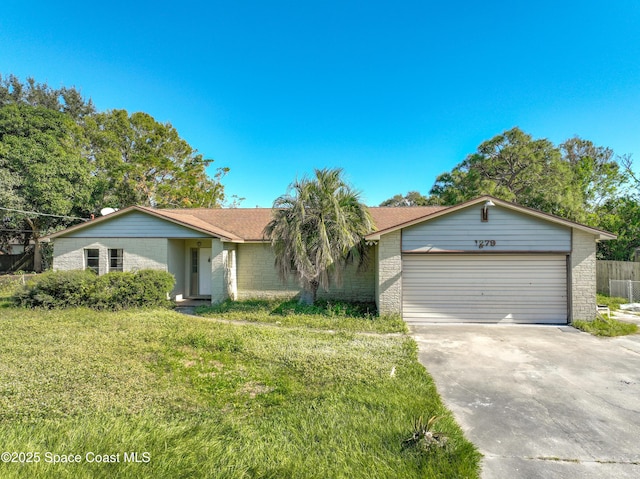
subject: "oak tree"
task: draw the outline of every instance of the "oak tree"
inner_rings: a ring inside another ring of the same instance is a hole
[[[35,241],[34,268],[41,271],[40,237],[54,228],[69,224],[68,219],[61,216],[75,216],[88,217],[89,213],[87,209],[91,195],[92,181],[90,165],[83,156],[84,140],[82,129],[70,118],[62,113],[44,107],[25,104],[12,104],[0,108],[0,187],[5,207],[0,212],[4,225],[2,233],[6,241],[9,237],[15,237],[17,233],[26,233],[25,240]],[[22,213],[17,210],[35,213]]]
[[[91,142],[91,160],[96,178],[96,189],[94,193],[94,201],[103,205],[120,208],[136,204],[164,208],[219,207],[224,199],[224,188],[220,181],[229,168],[219,168],[214,178],[209,177],[206,170],[213,160],[206,159],[188,144],[171,124],[158,122],[148,114],[140,112],[129,115],[126,110],[112,110],[94,115],[87,119],[87,133]]]

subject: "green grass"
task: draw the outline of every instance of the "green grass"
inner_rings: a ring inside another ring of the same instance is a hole
[[[615,311],[619,309],[621,304],[629,303],[626,298],[618,297],[612,297],[602,294],[598,293],[596,301],[600,305],[605,305],[609,307],[611,311]]]
[[[318,301],[315,305],[308,306],[299,304],[296,299],[282,299],[278,300],[260,300],[226,301],[218,305],[197,308],[196,313],[205,317],[275,324],[284,326],[347,331],[361,331],[381,333],[406,332],[407,328],[400,315],[377,316],[375,303],[354,303],[334,301]]]
[[[13,295],[22,284],[22,276],[14,276],[4,275],[0,277],[0,309],[9,307],[13,304],[12,299]]]
[[[597,336],[610,337],[634,334],[638,332],[637,324],[624,322],[611,318],[607,318],[599,314],[595,320],[589,321],[578,320],[573,322],[574,327]]]
[[[41,462],[28,464],[0,463],[0,478],[205,478],[478,478],[480,455],[464,437],[449,412],[442,405],[431,378],[417,361],[416,343],[405,335],[378,335],[219,323],[164,310],[134,310],[115,313],[75,309],[47,311],[5,308],[0,313],[0,451],[39,452]],[[442,415],[434,428],[449,436],[448,447],[426,451],[401,445],[411,435],[415,418]],[[53,464],[45,461],[45,453],[82,455],[80,464]],[[86,453],[110,455],[117,463],[88,463]],[[124,462],[124,453],[138,452],[143,463]]]

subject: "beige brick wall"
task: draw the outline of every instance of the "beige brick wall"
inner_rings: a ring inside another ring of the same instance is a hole
[[[108,249],[123,249],[123,270],[128,271],[133,271],[145,269],[151,269],[167,271],[168,251],[168,240],[163,238],[55,238],[54,243],[54,253],[53,270],[62,270],[85,269],[84,249],[99,249],[99,274],[108,273]]]
[[[375,302],[375,252],[374,248],[369,248],[369,262],[366,269],[358,269],[358,260],[355,260],[342,271],[342,282],[340,286],[331,283],[328,293],[320,289],[317,296],[322,299],[338,299],[348,301],[371,302]]]
[[[593,319],[596,314],[596,241],[593,235],[574,229],[572,237],[571,270],[571,321],[579,319]]]
[[[238,297],[237,274],[237,245],[233,243],[224,243],[225,265],[225,279],[228,299],[236,300]]]
[[[293,297],[301,291],[296,279],[291,278],[285,285],[280,279],[275,266],[275,259],[270,245],[261,243],[238,244],[236,257],[238,299],[258,298]],[[357,264],[349,265],[343,275],[343,283],[341,287],[331,286],[328,292],[320,290],[318,294],[318,298],[357,301],[374,301],[375,293],[374,255],[371,250],[371,260],[367,271],[357,272]]]
[[[376,301],[380,314],[402,313],[402,276],[401,243],[401,231],[396,231],[381,236],[378,245],[378,266],[376,290],[377,296]]]
[[[211,252],[211,302],[215,303],[223,301],[228,298],[227,287],[225,279],[226,273],[225,271],[226,267],[226,253],[224,250],[223,243],[218,239],[212,239],[211,244],[212,251]]]
[[[269,244],[259,243],[248,243],[244,244],[238,244],[237,249],[236,263],[238,299],[281,297],[293,296],[297,294],[299,290],[297,283],[292,280],[284,285],[280,279],[274,265],[275,259]]]

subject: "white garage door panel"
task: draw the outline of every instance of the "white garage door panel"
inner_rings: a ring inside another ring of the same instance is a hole
[[[565,255],[437,255],[404,255],[403,260],[403,316],[407,322],[503,322],[526,323],[567,323],[566,259]]]

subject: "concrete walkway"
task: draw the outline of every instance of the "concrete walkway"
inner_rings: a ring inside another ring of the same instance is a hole
[[[211,306],[211,300],[201,299],[186,299],[181,301],[176,301],[175,311],[178,312],[189,315],[195,315],[195,311],[197,307],[202,306]]]
[[[612,318],[622,321],[634,323],[640,326],[640,313],[636,312],[630,312],[617,310],[617,311],[612,312]]]
[[[419,346],[419,359],[433,377],[440,393],[469,438],[484,455],[482,478],[520,478],[640,478],[640,335],[606,339],[597,338],[569,327],[508,325],[425,325],[410,328]]]

